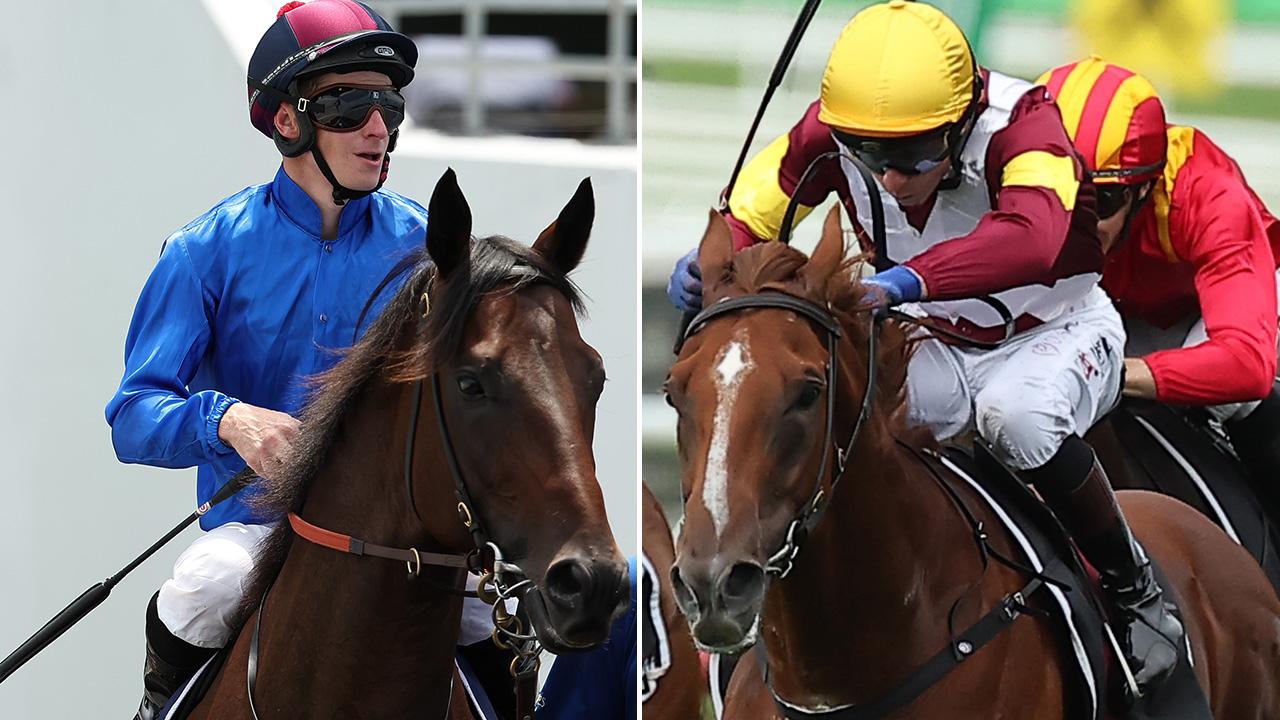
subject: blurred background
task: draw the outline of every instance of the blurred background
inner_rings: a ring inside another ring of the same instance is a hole
[[[195,470],[171,471],[117,463],[102,410],[121,379],[124,337],[136,298],[168,234],[247,185],[270,181],[279,163],[279,153],[248,122],[245,77],[248,57],[284,0],[133,0],[126,2],[6,3],[6,32],[0,42],[0,93],[11,111],[0,117],[5,143],[0,199],[5,259],[0,265],[0,455],[6,463],[0,482],[0,653],[6,655],[90,585],[117,571],[191,511],[194,505]],[[624,553],[636,553],[637,368],[635,0],[376,0],[370,4],[421,44],[418,80],[409,89],[414,105],[394,157],[387,187],[425,203],[439,175],[452,166],[472,206],[476,234],[504,233],[529,243],[556,215],[585,175],[593,179],[598,210],[591,244],[575,278],[590,300],[582,335],[603,354],[610,378],[599,408],[594,450],[613,528]],[[140,697],[144,607],[196,530],[189,530],[124,580],[102,606],[0,686],[0,719],[131,718]]]
[[[706,208],[715,205],[732,169],[777,58],[803,2],[799,0],[644,0],[642,142],[643,473],[646,483],[661,496],[673,524],[679,516],[678,477],[674,451],[675,415],[658,394],[667,370],[679,317],[663,293],[675,260],[697,244],[706,223]],[[1273,0],[935,0],[966,30],[981,65],[1032,81],[1052,67],[1095,53],[1147,75],[1166,100],[1170,122],[1198,126],[1240,163],[1250,184],[1273,211],[1280,209],[1280,23],[1280,3]],[[821,75],[832,43],[850,17],[870,2],[827,0],[819,8],[751,146],[753,153],[790,127],[818,95]],[[795,230],[796,245],[807,251],[816,242],[821,223],[812,219]]]

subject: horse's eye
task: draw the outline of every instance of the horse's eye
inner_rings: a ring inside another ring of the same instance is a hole
[[[463,376],[456,380],[460,391],[465,395],[476,397],[484,395],[484,389],[478,380],[470,376]]]
[[[796,408],[802,410],[806,410],[812,407],[821,395],[822,386],[815,382],[808,382],[800,394],[796,402]]]

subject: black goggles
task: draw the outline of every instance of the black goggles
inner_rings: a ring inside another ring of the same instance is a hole
[[[933,170],[947,161],[950,153],[950,126],[924,134],[899,138],[863,137],[832,128],[831,132],[837,141],[847,149],[874,174],[882,175],[889,168],[905,175],[914,176]]]
[[[1114,216],[1126,206],[1131,196],[1129,186],[1116,184],[1095,185],[1096,195],[1096,201],[1095,206],[1098,219],[1103,220]]]
[[[381,111],[383,122],[389,132],[397,129],[405,117],[405,99],[398,90],[384,86],[353,86],[338,86],[322,89],[309,99],[299,99],[298,109],[308,115],[315,125],[334,132],[352,132],[365,126],[376,109]]]

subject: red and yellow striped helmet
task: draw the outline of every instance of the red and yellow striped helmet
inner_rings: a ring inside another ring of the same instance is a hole
[[[1065,127],[1085,160],[1087,170],[1095,183],[1138,184],[1156,177],[1161,173],[1167,154],[1166,120],[1163,106],[1154,87],[1141,75],[1093,56],[1087,59],[1050,70],[1037,80],[1037,84],[1045,85],[1060,107]]]
[[[866,7],[849,21],[834,44],[822,79],[819,120],[825,124],[857,135],[888,137],[920,134],[960,120],[975,100],[975,63],[969,44],[960,28],[940,10],[924,3],[894,0]]]

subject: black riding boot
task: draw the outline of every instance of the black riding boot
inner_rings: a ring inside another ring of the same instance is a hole
[[[147,611],[146,622],[146,657],[144,665],[144,695],[134,720],[153,720],[158,717],[165,704],[177,690],[216,650],[197,647],[174,636],[158,617],[156,605],[158,593],[151,598]]]
[[[1269,395],[1262,400],[1259,406],[1245,418],[1229,422],[1225,425],[1235,451],[1255,482],[1255,486],[1273,514],[1280,512],[1280,388],[1274,387]]]
[[[1171,605],[1166,603],[1147,556],[1133,535],[1119,507],[1106,475],[1089,446],[1076,436],[1071,436],[1049,463],[1028,473],[1042,495],[1074,539],[1085,557],[1101,574],[1104,591],[1115,612],[1112,622],[1126,660],[1136,679],[1140,697],[1164,681],[1175,668],[1178,648],[1184,643],[1184,630]],[[1125,699],[1129,704],[1135,700],[1126,686]]]

